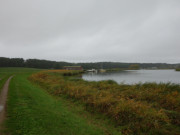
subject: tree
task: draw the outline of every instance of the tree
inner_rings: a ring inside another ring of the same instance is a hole
[[[141,68],[140,67],[138,64],[133,64],[129,66],[129,69],[133,70],[137,70]]]

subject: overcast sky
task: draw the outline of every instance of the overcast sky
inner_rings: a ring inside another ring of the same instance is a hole
[[[105,61],[128,62],[157,62],[180,63],[180,0],[0,0],[0,57],[11,57],[34,58],[60,61],[79,62],[92,62]]]

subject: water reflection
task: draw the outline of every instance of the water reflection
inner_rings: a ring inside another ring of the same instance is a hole
[[[155,82],[159,83],[161,82],[168,83],[166,82],[176,83],[180,83],[180,72],[177,72],[173,70],[125,70],[127,71],[114,72],[96,73],[87,73],[83,74],[82,78],[85,80],[92,81],[110,80],[113,80],[117,82],[117,83],[121,83],[132,84],[142,82],[140,83],[151,82]]]

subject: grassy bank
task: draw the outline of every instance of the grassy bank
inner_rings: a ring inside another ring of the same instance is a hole
[[[1,90],[4,84],[9,77],[9,75],[3,75],[5,74],[1,75],[0,74],[1,79],[0,77],[0,93],[1,91]]]
[[[0,92],[2,88],[7,79],[9,78],[10,74],[11,73],[7,72],[8,71],[4,69],[6,68],[0,68]],[[4,71],[5,71],[5,72],[4,73]]]
[[[14,68],[8,67],[6,68],[0,68],[0,90],[1,90],[4,84],[9,77],[13,75],[19,75],[24,74],[31,73],[31,74],[42,70],[30,68]]]
[[[180,131],[180,86],[173,84],[159,84],[151,83],[131,85],[118,84],[112,81],[91,82],[87,82],[72,76],[70,73],[67,77],[67,71],[46,71],[35,74],[30,77],[30,80],[36,83],[47,90],[50,94],[61,97],[65,95],[69,98],[81,102],[85,106],[88,111],[99,114],[103,114],[110,119],[114,121],[114,124],[122,130],[123,134],[138,134],[136,135],[143,134],[149,135],[156,134],[177,135]]]
[[[180,71],[180,68],[177,68],[176,71]]]
[[[55,98],[47,93],[46,91],[36,85],[31,83],[27,78],[33,73],[38,72],[40,70],[32,69],[16,69],[13,68],[9,69],[0,69],[0,72],[5,73],[14,74],[14,76],[10,83],[8,98],[7,109],[7,119],[5,123],[5,128],[4,135],[10,134],[11,135],[107,135],[111,134],[116,135],[122,134],[116,129],[111,125],[107,123],[110,121],[103,120],[102,116],[96,115],[92,115],[84,110],[84,109],[81,105],[72,103],[68,101],[63,98]]]

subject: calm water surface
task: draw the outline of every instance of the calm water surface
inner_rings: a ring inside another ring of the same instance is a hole
[[[83,74],[82,78],[85,80],[90,81],[94,81],[109,80],[113,80],[117,82],[118,83],[133,84],[141,82],[142,83],[148,82],[152,82],[161,83],[159,82],[168,83],[166,82],[176,83],[180,84],[180,72],[178,72],[174,70],[127,70],[125,71],[115,72],[97,73],[87,73]]]

